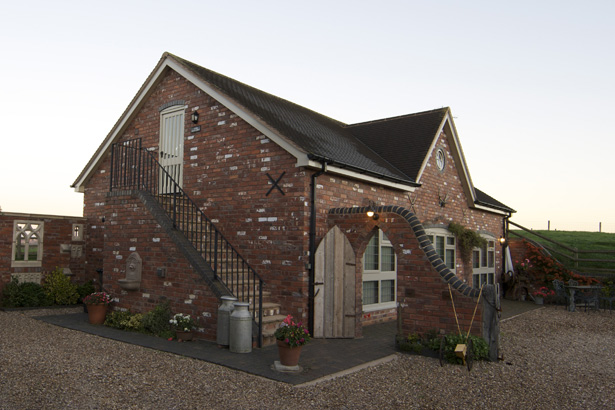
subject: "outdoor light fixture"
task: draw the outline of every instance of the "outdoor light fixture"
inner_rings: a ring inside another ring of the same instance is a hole
[[[500,236],[499,241],[502,246],[504,246],[506,243],[506,238],[504,236]]]
[[[195,110],[192,114],[191,117],[192,123],[196,124],[198,122],[199,116],[198,111]]]
[[[375,212],[375,205],[370,199],[369,204],[369,208],[370,208],[366,213],[368,217],[373,219],[374,220],[378,220],[380,215]]]

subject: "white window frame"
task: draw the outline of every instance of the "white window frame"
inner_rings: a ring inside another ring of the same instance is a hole
[[[378,229],[374,236],[369,240],[371,244],[377,237],[378,243],[378,269],[366,269],[366,256],[369,246],[369,244],[363,256],[363,286],[368,282],[376,282],[378,287],[377,297],[379,302],[367,304],[363,303],[363,312],[368,312],[395,308],[397,304],[397,258],[392,244],[382,230]],[[385,281],[393,281],[393,301],[381,302],[382,298],[382,283]],[[383,270],[382,251],[384,247],[390,248],[393,256],[393,270]]]
[[[483,234],[481,235],[486,241],[486,245],[482,248],[474,248],[472,252],[472,286],[477,289],[481,287],[485,284],[495,284],[495,237]]]
[[[14,220],[11,260],[11,267],[42,267],[43,250],[44,228],[44,222],[42,221]],[[37,241],[37,246],[36,259],[30,259],[30,247],[34,236]],[[24,234],[25,240],[23,245],[24,259],[16,260],[16,253],[21,248],[20,239]]]
[[[456,260],[457,254],[456,246],[457,242],[455,235],[445,228],[435,228],[431,229],[427,229],[426,234],[429,238],[434,248],[445,264],[452,272],[456,274],[456,270],[457,264]],[[437,243],[441,239],[443,246],[439,249]]]

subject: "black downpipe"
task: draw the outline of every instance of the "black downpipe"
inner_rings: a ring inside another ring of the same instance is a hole
[[[311,182],[310,186],[311,190],[311,206],[309,240],[309,258],[308,301],[308,330],[311,335],[313,335],[314,329],[314,299],[315,295],[314,291],[315,275],[316,230],[316,179],[326,172],[326,162],[322,162],[322,169],[311,175]]]

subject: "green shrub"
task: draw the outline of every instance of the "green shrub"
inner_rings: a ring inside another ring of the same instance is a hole
[[[459,344],[466,344],[466,337],[458,334],[450,334],[445,336],[444,351],[444,358],[450,363],[459,364],[463,364],[463,359],[459,358],[455,353],[456,346]],[[471,335],[468,337],[472,342],[472,351],[474,360],[488,360],[489,348],[487,342],[482,338]]]
[[[144,332],[143,319],[143,314],[138,313],[133,315],[132,315],[127,319],[123,321],[122,322],[122,326],[123,326],[125,330],[140,332]]]
[[[397,340],[397,345],[400,350],[405,351],[411,352],[419,354],[423,351],[424,346],[420,337],[416,334],[409,334],[406,338],[400,337]]]
[[[107,314],[106,319],[104,325],[110,327],[122,330],[141,332],[145,332],[143,324],[143,315],[139,313],[133,314],[129,311],[113,311]]]
[[[482,237],[479,233],[473,231],[457,223],[451,222],[448,227],[448,230],[454,234],[457,240],[463,262],[467,262],[471,261],[472,252],[474,248],[481,248],[486,245],[486,239]]]
[[[168,301],[158,305],[152,310],[143,315],[142,322],[144,330],[157,336],[162,337],[173,337],[173,331],[171,327],[170,321],[172,314]]]
[[[40,284],[27,282],[21,284],[15,277],[11,282],[4,287],[1,298],[1,305],[5,307],[35,307],[48,306],[52,304],[52,302],[46,293],[44,289]]]
[[[132,315],[130,311],[112,311],[107,314],[104,324],[106,326],[123,330],[125,329],[124,324],[127,320],[129,320]]]
[[[428,348],[434,351],[439,351],[440,345],[440,334],[438,330],[436,329],[431,329],[424,334],[422,340],[423,340],[423,344]]]
[[[57,267],[54,271],[45,278],[45,281],[43,286],[47,294],[55,304],[62,305],[70,305],[78,303],[79,295],[77,291],[77,286],[73,284],[68,276],[64,275],[63,270]]]
[[[84,297],[85,297],[95,292],[95,288],[92,280],[91,280],[87,282],[86,283],[77,285],[77,292],[79,296],[79,300],[82,301]]]
[[[397,336],[396,343],[400,350],[416,353],[423,353],[423,349],[427,348],[435,352],[439,353],[442,339],[437,330],[433,329],[420,336],[416,334],[411,334],[406,337]],[[443,356],[447,362],[455,364],[463,364],[463,360],[454,353],[457,345],[466,343],[466,335],[450,334],[442,337],[444,337]],[[469,337],[472,341],[472,350],[474,360],[488,360],[489,356],[489,346],[485,340],[476,336],[470,335]]]

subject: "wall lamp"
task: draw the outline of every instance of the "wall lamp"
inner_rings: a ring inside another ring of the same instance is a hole
[[[374,219],[372,220],[377,220],[379,219],[379,215],[375,210],[375,205],[370,199],[369,204],[369,208],[370,208],[366,213],[368,217]]]
[[[192,113],[191,118],[192,123],[196,124],[197,123],[199,118],[199,114],[196,110]]]
[[[507,241],[505,237],[504,236],[500,236],[499,241],[501,245],[501,246],[505,246],[507,243]]]

